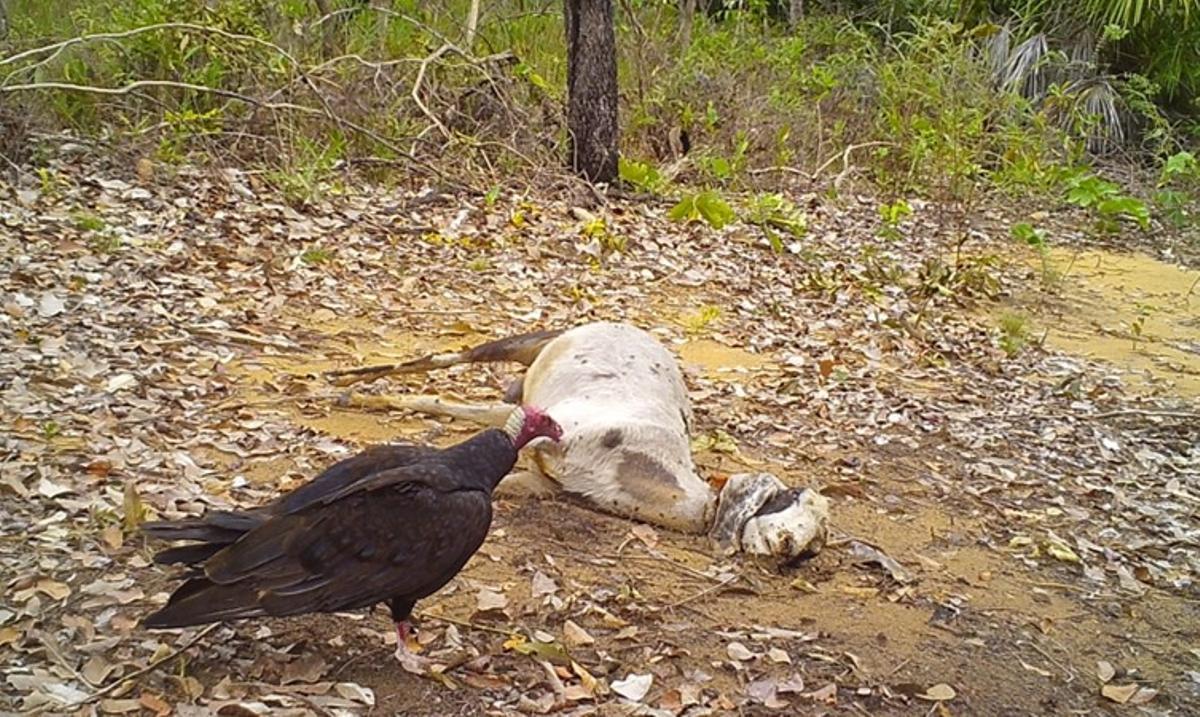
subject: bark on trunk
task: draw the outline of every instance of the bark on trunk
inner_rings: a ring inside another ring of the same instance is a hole
[[[565,13],[568,50],[568,120],[570,163],[575,172],[591,182],[610,182],[616,179],[618,172],[618,97],[616,52],[612,0],[565,0]]]
[[[697,0],[680,0],[679,7],[679,14],[680,38],[682,46],[686,49],[690,44],[693,24],[696,8]]]
[[[802,20],[804,16],[804,0],[790,0],[788,19],[789,29],[794,31],[798,25]]]

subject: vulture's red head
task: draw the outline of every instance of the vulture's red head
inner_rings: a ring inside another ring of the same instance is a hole
[[[528,405],[524,405],[515,409],[507,420],[504,430],[513,440],[514,445],[518,450],[535,439],[545,437],[557,443],[562,437],[562,429],[557,422],[541,409]]]

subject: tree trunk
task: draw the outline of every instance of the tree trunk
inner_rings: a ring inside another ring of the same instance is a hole
[[[679,5],[679,12],[680,40],[683,48],[687,48],[690,44],[693,24],[696,8],[697,0],[680,0]]]
[[[804,0],[790,0],[788,18],[789,29],[794,31],[804,17]]]
[[[479,0],[471,0],[467,19],[466,28],[465,46],[468,52],[472,51],[477,30],[479,11]]]
[[[618,175],[618,106],[617,64],[612,0],[565,0],[565,12],[568,53],[568,122],[570,162],[575,172],[591,182],[612,182]]]

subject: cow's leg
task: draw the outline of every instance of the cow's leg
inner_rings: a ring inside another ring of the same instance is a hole
[[[561,486],[537,470],[524,470],[510,473],[495,488],[494,494],[503,497],[515,497],[546,498],[561,492]]]
[[[552,330],[512,336],[485,343],[463,351],[429,355],[402,363],[329,371],[324,375],[337,385],[347,386],[360,381],[371,380],[393,375],[421,373],[465,363],[481,363],[514,362],[528,366],[532,364],[546,345],[562,334],[564,330]]]

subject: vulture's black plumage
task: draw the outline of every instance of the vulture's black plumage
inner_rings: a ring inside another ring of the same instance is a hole
[[[561,438],[561,428],[545,414],[529,406],[515,409],[504,429],[488,429],[447,449],[410,445],[389,445],[373,448],[333,465],[309,483],[263,507],[242,512],[218,511],[193,520],[146,523],[142,530],[156,538],[200,541],[156,554],[156,563],[188,563],[197,569],[161,609],[144,619],[148,628],[171,628],[234,619],[351,610],[387,601],[402,637],[415,602],[436,592],[454,577],[482,544],[491,525],[491,490],[514,466],[519,449],[535,437]]]

